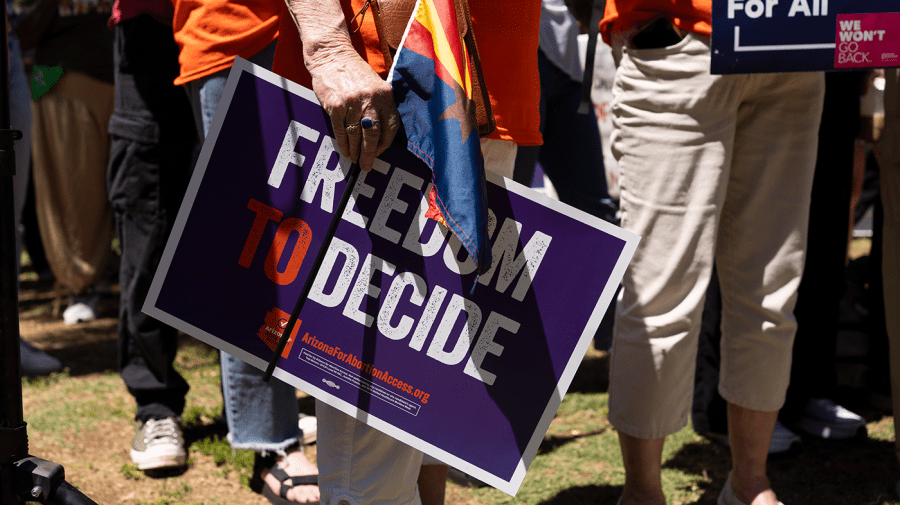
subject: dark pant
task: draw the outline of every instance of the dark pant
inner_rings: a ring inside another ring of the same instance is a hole
[[[854,146],[859,124],[859,99],[865,74],[861,72],[826,73],[825,105],[819,133],[819,146],[811,197],[806,258],[794,312],[797,322],[797,331],[794,343],[790,383],[780,418],[787,423],[797,421],[810,398],[829,397],[835,384],[835,358],[840,300],[844,290],[844,274],[850,216],[849,212]],[[727,433],[726,404],[717,391],[718,382],[721,305],[717,278],[714,271],[703,310],[692,413],[692,424],[698,433]]]
[[[561,201],[610,222],[616,222],[616,206],[608,194],[599,129],[596,117],[592,109],[586,114],[577,114],[581,98],[581,83],[573,80],[570,76],[558,68],[539,50],[538,58],[541,86],[540,112],[541,116],[540,130],[544,141],[543,146],[519,146],[517,154],[513,180],[530,187],[535,168],[535,162],[539,161],[543,169],[550,179]]]
[[[187,186],[193,150],[197,140],[190,104],[183,88],[172,83],[179,73],[178,48],[173,38],[172,29],[146,15],[119,22],[116,27],[114,53],[115,77],[115,109],[108,128],[112,141],[108,178],[108,190],[122,253],[120,271],[121,295],[119,321],[119,364],[121,377],[136,400],[138,421],[182,415],[189,385],[172,366],[177,348],[177,331],[141,312],[143,305]]]

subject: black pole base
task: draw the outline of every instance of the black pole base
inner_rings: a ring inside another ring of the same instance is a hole
[[[27,501],[37,501],[41,503],[64,505],[98,505],[66,481],[64,468],[60,465],[33,456],[29,456],[13,463],[13,480],[16,484],[15,489],[16,499],[22,502]]]

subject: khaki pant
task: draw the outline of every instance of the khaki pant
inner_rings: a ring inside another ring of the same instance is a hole
[[[793,338],[796,328],[793,311],[804,262],[811,189],[824,93],[824,76],[820,73],[711,76],[709,38],[690,34],[676,45],[659,49],[625,50],[614,83],[612,151],[619,161],[622,227],[643,237],[623,279],[623,292],[618,303],[610,368],[610,422],[621,432],[640,438],[662,438],[686,426],[691,408],[701,312],[714,260],[718,269],[723,301],[720,393],[727,401],[752,410],[775,411],[782,407],[789,378]]]
[[[112,214],[107,195],[106,174],[109,149],[107,126],[113,107],[113,86],[70,70],[48,93],[32,104],[33,128],[33,174],[36,209],[41,236],[49,264],[58,281],[77,295],[96,281],[111,256]]]
[[[886,324],[890,350],[890,361],[896,446],[897,457],[900,461],[900,69],[885,69],[885,74],[887,82],[884,96],[885,106],[885,126],[880,143],[880,190],[884,213],[883,238],[883,261],[882,265]]]

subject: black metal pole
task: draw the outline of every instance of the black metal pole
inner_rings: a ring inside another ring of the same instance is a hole
[[[2,382],[0,389],[0,427],[13,428],[23,425],[23,415],[20,370],[19,341],[16,247],[13,186],[13,177],[15,173],[15,159],[13,141],[18,135],[10,130],[9,93],[9,73],[8,36],[4,35],[3,49],[0,53],[0,207],[0,289],[0,345],[2,345],[2,361],[0,361],[0,374]],[[6,26],[7,16],[4,6],[3,15],[3,25]]]
[[[0,503],[19,503],[14,492],[13,462],[27,455],[28,449],[23,413],[20,363],[16,251],[13,179],[15,170],[13,141],[22,134],[10,131],[9,64],[7,24],[7,13],[5,5],[3,11],[4,41],[3,48],[0,52],[0,382],[0,454]]]
[[[323,243],[316,257],[309,275],[283,332],[278,342],[273,355],[262,378],[265,382],[269,381],[287,342],[294,329],[296,322],[306,300],[329,247],[337,226],[340,221],[356,183],[360,170],[358,164],[353,164],[347,177],[344,192],[324,238]]]
[[[15,227],[14,185],[15,165],[14,141],[22,138],[21,132],[10,130],[9,49],[8,32],[4,31],[3,49],[0,53],[0,354],[0,446],[0,505],[23,504],[25,500],[64,505],[98,505],[66,481],[63,466],[29,455],[27,429],[24,419],[21,377],[18,305],[18,264]],[[3,7],[3,25],[7,27],[7,10]]]

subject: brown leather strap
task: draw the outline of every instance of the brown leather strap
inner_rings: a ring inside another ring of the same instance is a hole
[[[359,30],[361,27],[367,11],[371,8],[373,19],[381,46],[381,51],[384,58],[385,68],[390,69],[393,61],[392,57],[393,53],[390,47],[387,35],[389,33],[384,26],[382,8],[377,0],[366,0],[362,8],[353,18],[350,29],[351,34]],[[401,37],[403,32],[399,32]]]
[[[386,0],[382,3],[378,14],[381,19],[381,25],[384,31],[379,31],[379,38],[385,41],[393,51],[397,50],[410,19],[413,15],[416,4],[416,0]]]
[[[460,25],[466,27],[460,29],[469,54],[470,62],[474,77],[472,94],[476,107],[476,115],[480,137],[486,137],[492,134],[496,129],[496,124],[490,103],[490,99],[482,70],[480,57],[475,39],[474,31],[471,26],[471,18],[467,0],[459,0],[461,7],[457,6],[458,20],[460,16],[460,11],[464,11],[464,22]]]

